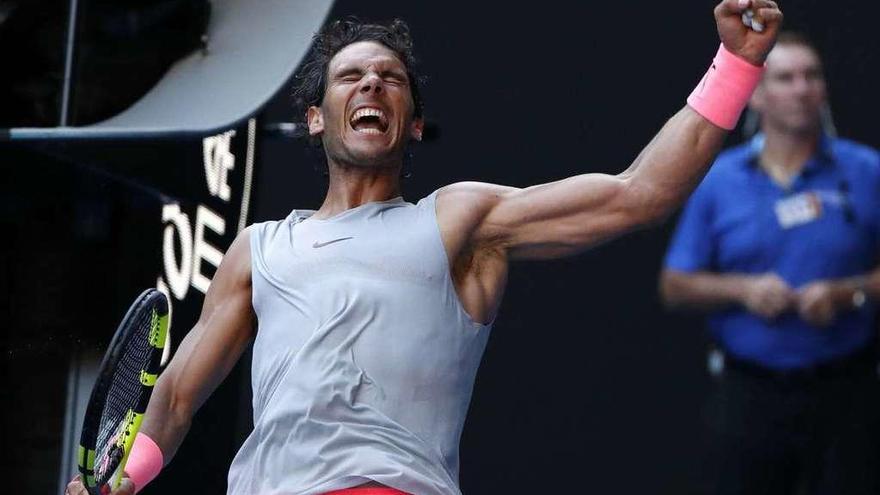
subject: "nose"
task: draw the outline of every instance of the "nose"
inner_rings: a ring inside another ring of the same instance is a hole
[[[795,78],[793,86],[794,86],[794,90],[798,93],[803,93],[807,92],[810,88],[811,82],[808,77],[804,76],[800,76]]]
[[[382,84],[382,80],[376,73],[370,73],[365,75],[362,81],[360,89],[360,93],[370,93],[379,94],[383,91]]]

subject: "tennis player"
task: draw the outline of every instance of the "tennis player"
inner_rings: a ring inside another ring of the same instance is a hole
[[[401,198],[400,171],[407,143],[422,138],[423,123],[409,31],[401,21],[384,26],[335,21],[318,35],[300,92],[308,105],[306,116],[310,135],[322,142],[329,170],[329,189],[319,211],[293,211],[285,220],[256,224],[242,232],[229,249],[208,291],[200,318],[157,383],[118,494],[140,490],[169,462],[186,434],[194,413],[229,371],[252,340],[254,428],[233,461],[228,477],[229,495],[294,494],[458,495],[459,441],[479,361],[504,290],[509,262],[520,259],[547,259],[574,255],[597,243],[661,220],[680,204],[700,180],[761,77],[763,64],[783,15],[771,0],[723,0],[714,10],[722,44],[712,64],[683,109],[673,116],[628,169],[618,175],[586,174],[523,189],[475,182],[451,184],[412,204]],[[70,494],[85,493],[76,480],[67,487]]]

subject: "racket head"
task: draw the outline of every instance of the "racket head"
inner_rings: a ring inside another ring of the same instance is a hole
[[[160,364],[168,330],[168,301],[164,294],[154,289],[148,289],[141,294],[130,307],[118,327],[102,360],[97,379],[93,387],[86,410],[77,454],[78,466],[83,483],[91,494],[98,495],[107,487],[116,488],[118,484],[136,434],[139,428],[160,369]]]

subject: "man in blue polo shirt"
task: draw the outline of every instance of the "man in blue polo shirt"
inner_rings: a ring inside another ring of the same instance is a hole
[[[871,148],[824,133],[821,114],[826,106],[826,90],[818,51],[802,36],[783,32],[769,56],[765,75],[750,104],[761,117],[761,132],[748,143],[722,153],[686,206],[666,258],[660,286],[667,306],[708,311],[710,328],[723,357],[724,368],[708,408],[710,457],[707,492],[721,494],[880,493],[873,471],[880,469],[878,446],[866,441],[859,450],[847,450],[848,428],[863,428],[860,440],[875,434],[878,396],[875,308],[880,295],[880,155]]]

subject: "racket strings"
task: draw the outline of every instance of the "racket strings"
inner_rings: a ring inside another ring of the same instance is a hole
[[[151,347],[148,339],[151,329],[151,311],[140,311],[135,321],[132,322],[133,331],[126,344],[113,375],[102,414],[96,442],[95,477],[99,485],[108,482],[122,459],[124,453],[122,448],[117,446],[123,439],[119,437],[128,431],[129,412],[139,402],[143,389],[140,380],[140,372],[146,368],[151,352]]]

